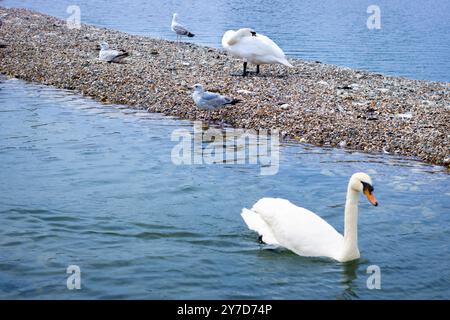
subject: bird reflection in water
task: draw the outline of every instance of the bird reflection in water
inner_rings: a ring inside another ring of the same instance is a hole
[[[360,297],[354,292],[355,287],[356,287],[354,282],[357,278],[357,273],[359,265],[361,264],[360,259],[350,261],[341,264],[342,270],[342,274],[343,276],[341,282],[343,288],[343,292],[337,296],[337,299],[344,299],[346,300],[358,298]]]

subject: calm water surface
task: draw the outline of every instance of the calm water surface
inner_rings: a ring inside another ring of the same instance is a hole
[[[288,144],[282,146],[279,174],[261,177],[259,166],[233,165],[209,165],[175,166],[169,156],[175,144],[170,138],[174,129],[193,130],[190,123],[143,112],[129,110],[119,106],[105,106],[66,91],[4,79],[0,83],[0,226],[0,298],[24,299],[109,298],[219,298],[316,299],[450,298],[450,178],[444,169],[386,155],[370,155]],[[240,217],[241,208],[250,206],[262,196],[282,197],[313,210],[342,232],[346,186],[350,174],[362,170],[372,174],[380,206],[376,208],[361,200],[359,220],[361,260],[344,264],[324,259],[303,258],[285,250],[264,249],[256,242],[256,235],[247,229]],[[69,291],[66,287],[66,267],[73,264],[80,266],[82,290]],[[368,265],[379,265],[382,273],[382,290],[369,290],[366,286]]]
[[[323,62],[411,78],[450,82],[450,0],[432,0],[428,1],[410,0],[391,1],[387,0],[350,0],[346,1],[324,0],[320,1],[310,0],[259,1],[225,0],[176,1],[154,0],[150,1],[142,0],[127,1],[109,0],[61,0],[57,1],[41,0],[3,0],[0,5],[11,7],[25,7],[66,19],[70,15],[65,11],[69,5],[78,5],[81,10],[82,22],[94,24],[135,34],[175,39],[175,35],[170,30],[172,12],[179,12],[180,20],[197,35],[192,41],[199,44],[218,47],[224,31],[244,27],[251,27],[273,38],[288,55],[310,60],[318,60]],[[366,25],[367,20],[370,15],[366,12],[369,5],[377,4],[381,11],[381,30],[369,30]]]

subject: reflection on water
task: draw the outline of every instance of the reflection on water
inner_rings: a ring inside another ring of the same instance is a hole
[[[359,258],[358,260],[342,263],[342,273],[343,275],[341,284],[342,283],[344,290],[342,293],[342,295],[337,297],[339,299],[351,299],[358,298],[358,295],[354,291],[354,286],[355,288],[354,282],[358,277],[357,273],[360,262]]]
[[[278,172],[279,166],[279,156],[280,140],[278,131],[241,129],[227,128],[222,127],[218,128],[214,127],[204,126],[200,120],[193,123],[193,132],[185,128],[181,128],[171,133],[171,141],[177,141],[178,143],[171,152],[171,159],[174,164],[179,165],[219,164],[255,166],[260,167],[260,175],[274,175]]]
[[[273,175],[260,175],[260,165],[226,163],[177,165],[172,162],[171,153],[178,142],[170,140],[173,132],[182,128],[193,134],[195,128],[188,122],[116,106],[102,105],[67,91],[29,84],[16,80],[0,80],[0,181],[0,298],[29,299],[122,298],[251,299],[315,299],[446,298],[450,296],[449,272],[450,208],[449,176],[444,169],[404,158],[285,143],[280,146],[279,171]],[[326,259],[300,257],[286,250],[262,247],[256,235],[247,229],[240,216],[242,207],[251,207],[261,196],[281,197],[314,211],[342,233],[344,204],[349,175],[362,170],[372,175],[380,206],[375,208],[364,201],[360,203],[359,234],[360,261],[342,264]],[[72,263],[81,267],[81,290],[69,291],[66,287],[66,267]],[[382,290],[369,290],[366,285],[368,265],[377,265],[381,268]]]
[[[447,56],[450,49],[450,20],[447,15],[450,10],[450,2],[446,0],[423,1],[415,0],[402,0],[398,1],[380,0],[375,1],[381,11],[381,30],[371,30],[367,29],[367,8],[375,3],[371,0],[350,0],[344,1],[324,0],[320,1],[308,0],[286,0],[281,3],[270,1],[212,0],[188,1],[141,0],[128,2],[124,7],[123,1],[113,0],[77,0],[76,5],[80,6],[82,22],[120,30],[135,34],[158,37],[176,40],[170,26],[173,12],[178,12],[180,21],[191,29],[196,36],[188,41],[209,46],[220,47],[222,34],[227,30],[251,27],[263,34],[268,34],[289,55],[305,59],[406,77],[439,81],[449,81],[450,67]],[[68,6],[75,5],[73,0],[50,1],[46,0],[3,0],[0,4],[6,6],[25,7],[66,19],[69,15],[66,11]]]

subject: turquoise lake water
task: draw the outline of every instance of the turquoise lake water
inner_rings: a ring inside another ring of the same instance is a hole
[[[10,79],[0,81],[0,255],[0,298],[43,299],[90,298],[209,298],[325,299],[450,298],[450,214],[449,175],[442,168],[388,155],[372,155],[283,143],[280,150],[279,172],[274,175],[261,175],[259,165],[216,164],[212,165],[175,165],[171,160],[171,151],[178,142],[170,140],[173,130],[193,130],[191,123],[116,106],[105,106],[70,92]],[[344,264],[324,259],[302,258],[288,251],[261,247],[255,234],[247,229],[240,217],[240,211],[264,196],[282,197],[316,212],[342,232],[345,195],[348,176],[357,171],[366,171],[372,176],[380,206],[372,207],[363,199],[360,204],[359,234],[361,259]],[[77,264],[81,270],[81,290],[67,290],[66,267]],[[381,290],[369,290],[366,285],[370,264],[381,268]]]

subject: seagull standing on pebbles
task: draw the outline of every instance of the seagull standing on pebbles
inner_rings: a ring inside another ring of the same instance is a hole
[[[121,51],[109,49],[109,47],[108,43],[104,42],[103,41],[100,45],[99,60],[104,61],[111,63],[112,62],[118,63],[122,61],[122,59],[123,59],[129,55],[128,52]]]
[[[194,101],[197,106],[201,109],[208,111],[208,121],[209,123],[210,114],[211,110],[215,110],[227,105],[233,105],[241,101],[236,99],[235,99],[216,93],[209,92],[204,90],[203,86],[200,84],[194,84],[194,91],[192,95]]]
[[[171,30],[176,33],[177,37],[177,41],[179,41],[182,36],[192,37],[196,36],[194,34],[189,31],[182,25],[177,22],[178,13],[174,13],[171,25]]]
[[[203,86],[200,84],[194,84],[194,92],[192,95],[194,101],[199,108],[207,110],[211,110],[219,108],[229,104],[233,105],[240,101],[229,97],[215,93],[209,92],[204,90]]]
[[[8,13],[3,13],[5,14],[1,14],[0,17],[0,27],[1,27],[3,23],[2,20],[8,16],[10,14]]]

